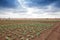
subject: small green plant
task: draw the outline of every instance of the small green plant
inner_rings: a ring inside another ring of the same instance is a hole
[[[5,37],[5,40],[13,40],[10,38],[11,36],[12,38],[14,37],[20,39],[20,40],[25,40],[25,36],[28,36],[26,37],[26,40],[29,40],[30,38],[32,39],[35,38],[37,36],[39,37],[41,32],[50,28],[54,25],[49,23],[28,23],[26,24],[26,23],[25,24],[23,23],[23,24],[17,24],[15,23],[13,24],[11,23],[11,24],[8,24],[8,25],[6,24],[6,25],[0,25],[0,32],[1,34],[6,34],[7,33],[8,36]],[[9,35],[8,34],[9,33]],[[12,36],[14,36],[12,37]],[[10,34],[11,34],[11,35]],[[4,35],[3,36],[4,36]]]

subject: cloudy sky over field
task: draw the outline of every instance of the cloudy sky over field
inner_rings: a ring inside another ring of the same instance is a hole
[[[56,18],[54,17],[59,18],[60,18],[60,0],[0,0],[0,18]]]

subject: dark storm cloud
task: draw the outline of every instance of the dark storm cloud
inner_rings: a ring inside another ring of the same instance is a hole
[[[16,0],[0,0],[0,8],[14,8],[18,6],[18,1]]]
[[[40,6],[45,7],[43,6],[47,6],[51,4],[54,4],[55,7],[59,7],[60,9],[60,0],[26,0],[27,3],[26,4],[30,7],[34,7],[38,6],[38,7]]]

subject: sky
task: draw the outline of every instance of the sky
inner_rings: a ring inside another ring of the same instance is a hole
[[[0,0],[0,18],[60,18],[60,0]]]

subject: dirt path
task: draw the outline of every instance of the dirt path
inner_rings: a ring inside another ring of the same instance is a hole
[[[52,29],[52,31],[45,40],[60,40],[60,22],[57,27],[56,25],[56,29],[55,27],[53,31]]]
[[[56,24],[52,29],[48,30],[45,31],[41,33],[40,37],[35,40],[60,40],[60,23],[56,23]]]

